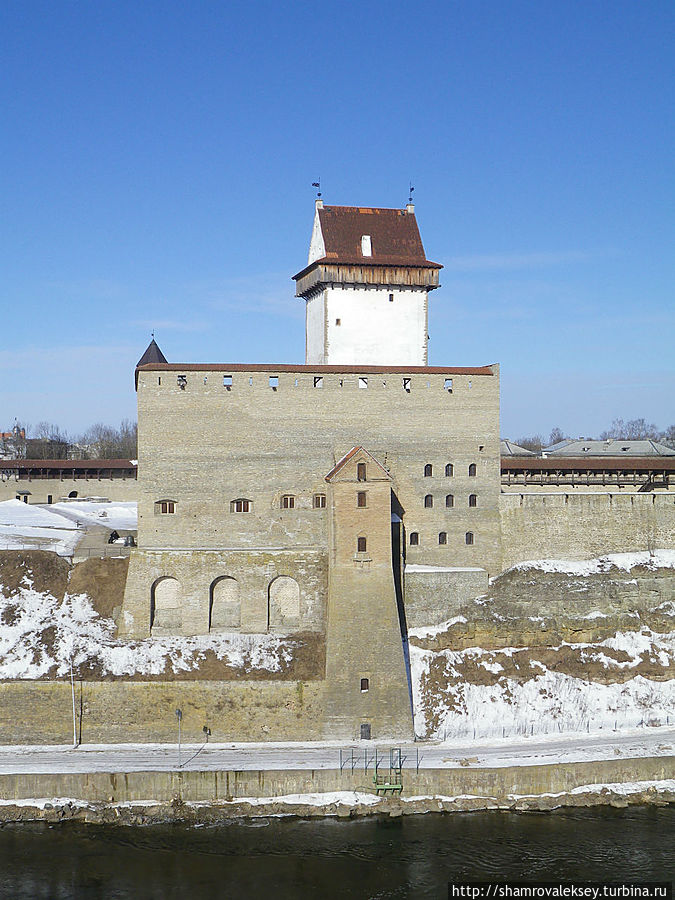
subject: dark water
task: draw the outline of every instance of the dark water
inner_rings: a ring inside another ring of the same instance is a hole
[[[492,812],[406,817],[397,819],[323,820],[268,819],[192,828],[181,826],[109,827],[74,824],[47,826],[40,824],[6,825],[0,829],[0,898],[42,900],[117,898],[190,898],[360,898],[447,897],[447,880],[515,879],[538,880],[667,880],[675,877],[675,808],[648,807],[619,810],[597,808],[522,814]]]

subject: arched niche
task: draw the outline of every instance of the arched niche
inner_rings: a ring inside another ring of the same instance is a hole
[[[169,576],[162,576],[153,583],[151,591],[151,631],[156,634],[169,634],[180,633],[182,626],[182,600],[180,583],[176,578]]]
[[[209,631],[228,631],[239,630],[241,623],[241,609],[239,583],[235,578],[228,576],[223,576],[214,580],[210,587],[209,618]]]
[[[268,628],[273,631],[277,630],[286,631],[298,628],[300,623],[300,588],[298,582],[293,577],[281,575],[277,577],[268,586]]]

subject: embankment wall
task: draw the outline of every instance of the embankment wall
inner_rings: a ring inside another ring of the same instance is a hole
[[[0,775],[0,798],[6,800],[63,797],[93,802],[121,802],[151,800],[168,803],[179,797],[185,802],[207,802],[247,798],[341,791],[373,791],[372,768],[368,771],[311,770],[189,771],[156,771],[117,773],[48,774],[36,773]],[[437,795],[449,796],[470,795],[503,799],[512,794],[531,795],[569,791],[584,785],[666,780],[675,777],[675,759],[671,757],[646,757],[544,765],[484,768],[405,769],[403,774],[404,796]]]

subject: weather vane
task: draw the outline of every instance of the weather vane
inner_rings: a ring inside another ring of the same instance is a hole
[[[320,189],[320,179],[317,181],[312,183],[312,187],[318,188],[317,189],[317,198],[321,198],[322,195]]]
[[[412,196],[415,189],[411,182],[409,182],[409,193],[408,204],[412,204],[413,200],[413,196]]]

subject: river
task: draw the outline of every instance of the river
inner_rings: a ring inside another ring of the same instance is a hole
[[[9,824],[0,827],[0,897],[15,900],[128,900],[208,900],[214,898],[446,898],[448,880],[461,881],[500,879],[617,881],[672,880],[675,876],[675,807],[635,807],[620,809],[594,807],[559,810],[552,813],[480,812],[350,820],[284,818],[237,820],[215,826],[154,825],[145,827],[113,827],[68,823],[48,826],[41,823]]]

